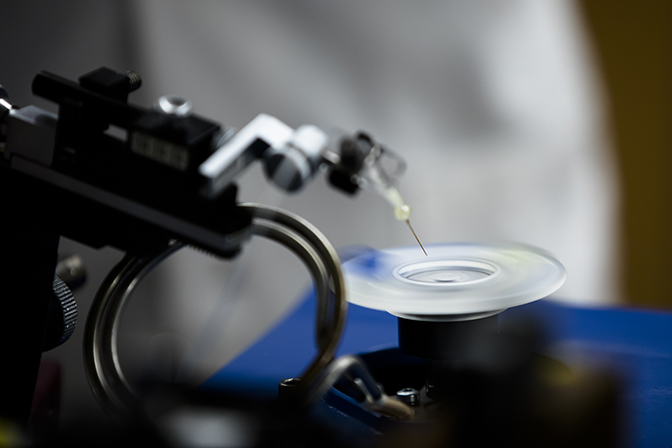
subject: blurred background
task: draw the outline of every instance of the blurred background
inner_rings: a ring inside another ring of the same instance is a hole
[[[578,4],[584,17],[598,67],[607,93],[610,130],[614,145],[622,194],[619,221],[621,228],[622,261],[619,280],[626,302],[636,306],[672,307],[672,284],[664,280],[672,267],[672,237],[669,231],[672,226],[672,136],[669,124],[672,118],[672,30],[672,5],[663,1],[647,1],[637,5],[624,1],[610,2],[599,0],[584,0]]]
[[[129,101],[149,108],[160,95],[173,94],[192,100],[195,113],[239,129],[259,113],[268,113],[295,127],[306,123],[349,130],[364,129],[404,157],[409,167],[399,189],[415,211],[412,221],[423,243],[507,240],[537,245],[552,252],[566,265],[570,277],[555,299],[581,306],[665,307],[672,304],[672,283],[664,281],[672,266],[672,194],[670,117],[672,5],[666,2],[511,0],[383,2],[271,1],[250,2],[104,1],[6,1],[0,4],[1,80],[15,105],[35,104],[55,112],[54,106],[30,94],[31,78],[42,69],[73,79],[100,66],[139,72],[144,85]],[[254,240],[237,261],[220,262],[191,250],[176,255],[146,280],[127,311],[120,338],[123,364],[132,380],[144,376],[148,367],[168,376],[180,372],[195,384],[209,376],[292,308],[309,284],[301,263],[273,244]],[[323,231],[336,247],[358,244],[381,248],[415,244],[411,234],[382,199],[364,191],[353,199],[329,188],[320,177],[298,195],[288,197],[268,186],[259,166],[252,166],[240,181],[240,199],[281,206],[306,218]],[[123,254],[111,248],[95,250],[64,239],[60,251],[80,254],[89,270],[89,284],[76,293],[80,309],[79,329],[68,343],[43,356],[60,361],[64,371],[63,418],[98,408],[86,385],[80,353],[85,316],[98,284]]]

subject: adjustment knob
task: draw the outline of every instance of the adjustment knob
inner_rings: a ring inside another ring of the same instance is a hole
[[[279,147],[271,146],[264,154],[265,169],[267,177],[277,186],[285,191],[292,192],[300,190],[314,175],[317,170],[322,159],[322,152],[328,141],[326,134],[317,127],[306,125],[297,129],[286,144]]]
[[[294,192],[300,190],[311,177],[314,171],[311,169],[310,164],[305,155],[293,148],[287,148],[282,151],[277,151],[272,154],[265,157],[266,176],[278,187],[288,192]]]
[[[42,351],[45,352],[59,346],[68,340],[75,330],[78,315],[77,306],[72,293],[66,284],[59,277],[54,276],[52,287],[53,293],[50,300],[49,314]]]

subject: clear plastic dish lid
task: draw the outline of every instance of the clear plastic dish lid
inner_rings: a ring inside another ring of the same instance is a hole
[[[468,320],[496,314],[508,308],[528,303],[546,297],[556,291],[565,281],[566,271],[562,264],[546,251],[528,245],[512,244],[449,243],[427,246],[427,257],[416,246],[366,252],[343,264],[349,302],[369,308],[384,310],[401,317],[419,320]]]

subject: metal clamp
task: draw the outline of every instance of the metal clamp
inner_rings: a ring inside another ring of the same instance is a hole
[[[326,394],[328,390],[344,377],[354,384],[364,397],[360,402],[360,406],[365,410],[400,420],[414,420],[414,413],[413,409],[401,402],[386,395],[358,356],[346,355],[338,358],[331,363],[313,385],[305,399],[309,403],[316,401]]]

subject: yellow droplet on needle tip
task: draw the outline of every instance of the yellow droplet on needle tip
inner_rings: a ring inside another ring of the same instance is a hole
[[[400,221],[408,221],[412,212],[412,208],[410,206],[406,205],[403,205],[395,207],[394,212],[395,214],[395,218]]]

